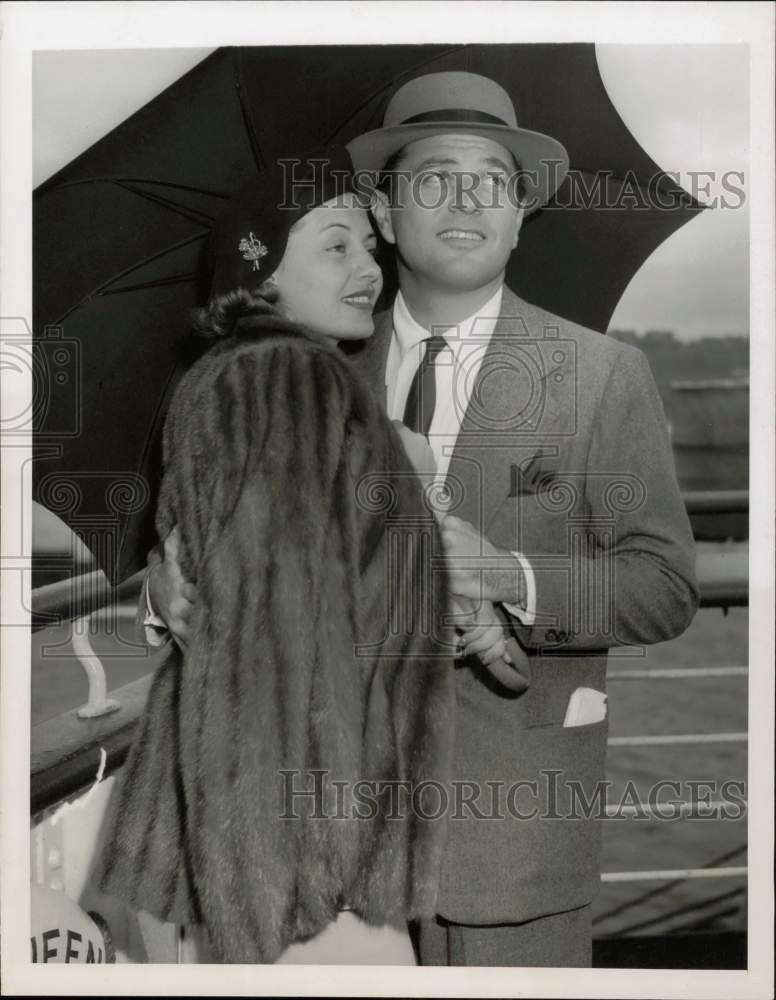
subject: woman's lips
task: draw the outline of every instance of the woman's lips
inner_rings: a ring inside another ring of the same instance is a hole
[[[343,297],[342,301],[346,304],[355,308],[372,311],[374,296],[369,293],[353,293]]]

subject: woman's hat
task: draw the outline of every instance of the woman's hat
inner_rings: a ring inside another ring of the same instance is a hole
[[[241,288],[254,289],[272,275],[282,260],[292,226],[311,210],[334,198],[354,193],[352,161],[345,147],[333,146],[320,149],[306,156],[281,159],[273,166],[261,171],[232,198],[214,226],[210,242],[211,298]]]
[[[563,181],[568,168],[568,154],[561,143],[545,134],[518,128],[515,110],[511,98],[501,86],[486,77],[466,72],[444,72],[420,76],[403,85],[392,97],[385,111],[383,127],[356,137],[347,146],[357,171],[381,172],[392,155],[410,143],[431,136],[447,134],[475,134],[495,141],[513,153],[524,173],[526,192],[526,213],[535,210],[548,201]]]

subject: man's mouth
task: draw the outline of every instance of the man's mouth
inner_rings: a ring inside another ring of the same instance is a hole
[[[451,229],[447,229],[437,234],[439,238],[445,241],[465,241],[474,244],[483,242],[486,238],[482,232],[477,230]]]

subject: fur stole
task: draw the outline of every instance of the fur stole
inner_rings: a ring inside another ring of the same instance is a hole
[[[157,521],[160,537],[178,524],[185,547],[184,573],[199,587],[191,642],[185,656],[174,650],[158,672],[117,792],[98,878],[100,888],[166,920],[203,924],[220,962],[273,962],[289,944],[318,934],[346,906],[374,926],[433,916],[447,821],[444,816],[453,738],[453,675],[448,634],[438,626],[447,591],[446,576],[432,558],[442,552],[436,526],[394,429],[364,384],[336,349],[266,320],[263,330],[219,346],[195,364],[178,388],[165,429],[165,472]]]

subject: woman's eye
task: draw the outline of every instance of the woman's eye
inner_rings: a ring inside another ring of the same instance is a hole
[[[346,245],[341,242],[326,248],[330,251],[333,251],[343,253],[346,249]]]

